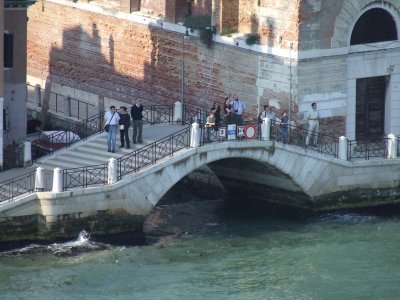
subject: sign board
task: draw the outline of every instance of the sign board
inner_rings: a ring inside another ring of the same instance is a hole
[[[225,127],[219,127],[218,130],[218,139],[221,140],[225,140],[227,137],[227,128]]]
[[[228,140],[235,140],[236,138],[236,124],[228,124],[227,137]]]
[[[246,126],[238,126],[237,133],[237,137],[241,137],[245,136],[245,130]]]
[[[256,126],[254,125],[247,125],[246,127],[245,125],[244,132],[244,136],[249,140],[253,139],[256,135],[257,129],[256,131]]]

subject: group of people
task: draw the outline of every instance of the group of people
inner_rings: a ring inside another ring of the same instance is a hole
[[[132,144],[138,144],[142,143],[143,119],[143,106],[140,99],[137,99],[131,109],[129,114],[126,106],[121,106],[117,113],[115,106],[110,106],[110,110],[105,113],[104,122],[104,128],[108,135],[107,142],[108,152],[115,153],[117,129],[120,133],[120,148],[126,147],[126,149],[130,149],[129,128],[133,124],[133,131]]]
[[[205,125],[206,129],[206,140],[210,142],[210,131],[212,127],[216,131],[223,121],[226,125],[231,124],[241,125],[243,121],[243,114],[245,110],[244,102],[235,95],[232,97],[226,97],[222,109],[217,102],[214,102],[212,107],[209,110]],[[279,122],[279,136],[277,140],[286,143],[288,134],[288,127],[289,119],[288,114],[285,110],[281,116],[277,119],[272,107],[264,104],[263,111],[258,116],[258,120],[261,124],[266,118],[271,119],[273,123]],[[317,145],[318,141],[319,125],[319,114],[317,110],[317,105],[315,102],[311,104],[311,108],[307,114],[306,118],[309,124],[306,140],[305,142],[306,146],[313,145]]]

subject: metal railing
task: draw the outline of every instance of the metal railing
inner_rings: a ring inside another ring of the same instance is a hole
[[[11,201],[16,197],[24,194],[33,192],[35,188],[35,177],[36,171],[30,171],[30,172],[23,174],[8,180],[0,183],[0,203],[7,200]]]
[[[129,174],[135,173],[150,165],[155,164],[160,160],[164,158],[173,156],[176,152],[189,147],[191,130],[190,125],[176,132],[117,159],[117,181]],[[305,128],[287,125],[286,127],[272,121],[271,128],[271,140],[306,148],[309,150],[335,157],[338,157],[339,139],[322,133],[318,133],[318,143],[315,145],[306,145],[305,141],[307,136],[310,132]],[[63,170],[63,189],[66,190],[73,188],[84,188],[95,185],[103,185],[107,184],[108,172],[107,163],[103,164]],[[7,200],[11,200],[20,195],[27,193],[32,193],[34,190],[35,170],[1,183],[0,184],[0,203]],[[361,159],[369,159],[372,157],[378,157],[387,158],[387,139],[383,139],[383,141],[364,143],[352,141],[348,141],[348,160]],[[212,128],[207,129],[203,124],[200,125],[201,135],[201,145],[213,142],[231,141],[225,137],[219,136],[219,131]],[[250,125],[256,131],[254,134],[255,139],[261,139],[261,128],[260,124],[249,124],[242,125]],[[153,119],[149,117],[149,123],[156,123],[156,120],[162,120],[170,122],[171,119],[166,117]],[[94,122],[93,130],[88,130],[84,132],[91,132],[96,131],[100,123]],[[187,116],[193,117],[198,115],[192,113],[193,111],[189,110]],[[236,140],[245,141],[245,137],[239,136]],[[150,108],[148,116],[155,115]],[[51,186],[47,185],[44,191],[49,191]],[[54,140],[58,140],[55,135]],[[69,141],[72,143],[77,141]]]
[[[135,173],[139,171],[143,168],[149,165],[154,164],[158,161],[166,157],[171,157],[178,151],[189,147],[190,143],[190,126],[187,127],[159,140],[158,140],[139,149],[130,154],[121,157],[117,160],[118,172],[118,180],[120,180],[123,176],[134,172]]]
[[[78,119],[85,119],[89,118],[91,114],[97,114],[98,112],[95,105],[69,96],[67,96],[50,91],[49,110],[53,111],[56,113],[60,113],[70,117],[74,117]],[[32,97],[27,97],[27,101],[32,104],[40,107],[42,106],[43,96],[41,96],[41,99],[36,99],[36,93],[32,102]],[[35,92],[35,86],[27,84],[28,90],[32,88]],[[44,89],[40,88],[41,95],[45,94],[44,93]]]

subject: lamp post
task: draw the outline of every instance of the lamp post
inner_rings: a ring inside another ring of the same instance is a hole
[[[289,78],[289,96],[288,113],[288,122],[290,125],[291,119],[291,115],[292,97],[292,56],[293,42],[290,42],[289,62],[289,73],[290,71]]]
[[[181,73],[181,92],[182,112],[182,125],[186,124],[185,123],[185,96],[184,94],[185,90],[184,86],[185,82],[185,63],[184,59],[185,59],[184,53],[185,49],[185,37],[189,35],[188,28],[186,28],[186,30],[184,34],[182,36],[182,54]]]

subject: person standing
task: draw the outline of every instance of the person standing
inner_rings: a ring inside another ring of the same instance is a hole
[[[313,145],[317,145],[319,129],[319,114],[317,110],[317,105],[315,102],[311,104],[311,110],[309,111],[307,115],[307,119],[309,123],[309,127],[308,132],[306,139],[306,146],[308,146],[310,142],[311,139],[313,144]]]
[[[214,113],[215,121],[215,125],[214,127],[215,131],[218,131],[218,127],[220,126],[221,117],[220,112],[221,114],[221,108],[219,104],[215,101],[213,104],[213,105],[210,110],[211,111]]]
[[[104,122],[104,128],[108,125],[109,125],[107,142],[108,150],[108,152],[110,152],[114,153],[115,151],[116,138],[117,126],[119,123],[120,117],[118,113],[116,111],[115,106],[110,106],[110,110],[105,113]]]
[[[120,114],[119,126],[120,134],[120,139],[121,143],[120,148],[123,148],[126,141],[126,149],[130,149],[129,130],[129,129],[131,122],[129,114],[127,112],[127,107],[121,105],[119,114]]]
[[[140,143],[138,144],[142,143],[142,139],[143,119],[143,107],[140,99],[137,99],[135,105],[132,106],[131,110],[131,114],[133,126],[133,144]]]
[[[224,119],[225,125],[231,124],[232,120],[231,116],[232,112],[231,100],[230,97],[226,97],[225,100],[223,107]]]
[[[284,112],[281,118],[280,127],[280,136],[278,141],[280,141],[284,143],[286,143],[287,138],[288,126],[288,116],[287,112]]]
[[[234,95],[234,100],[231,105],[232,106],[234,123],[238,125],[241,125],[243,121],[243,115],[245,108],[245,106],[242,100],[239,100],[238,96]]]

